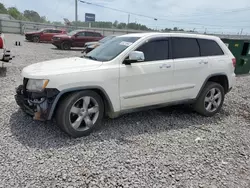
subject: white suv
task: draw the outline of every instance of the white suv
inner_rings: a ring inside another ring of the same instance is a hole
[[[184,103],[192,103],[196,111],[205,116],[212,116],[220,110],[224,100],[224,95],[230,91],[234,84],[235,80],[234,70],[236,61],[232,54],[226,46],[219,38],[211,36],[189,34],[163,33],[143,33],[139,34],[130,34],[117,37],[104,44],[90,52],[84,57],[77,57],[54,60],[31,65],[23,69],[22,74],[24,78],[23,84],[17,88],[16,100],[18,104],[24,111],[33,116],[35,120],[51,120],[54,116],[60,128],[73,137],[78,137],[90,134],[101,122],[104,115],[114,118],[121,114],[147,107],[156,107]]]

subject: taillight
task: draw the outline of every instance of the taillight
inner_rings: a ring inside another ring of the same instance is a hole
[[[0,39],[0,49],[3,49],[3,40],[1,36]]]
[[[234,67],[236,67],[236,58],[233,58],[232,61]]]

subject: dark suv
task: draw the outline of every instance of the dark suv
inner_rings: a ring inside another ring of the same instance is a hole
[[[78,30],[76,30],[71,32],[66,35],[57,35],[52,38],[52,44],[56,46],[57,48],[65,50],[69,50],[72,47],[84,47],[85,43],[89,42],[98,41],[104,37],[99,33],[97,32]]]

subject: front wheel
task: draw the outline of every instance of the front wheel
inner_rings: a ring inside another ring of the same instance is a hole
[[[68,42],[63,42],[61,45],[61,49],[66,50],[70,50],[71,48],[71,44]]]
[[[92,91],[80,91],[82,92],[77,92],[69,95],[61,101],[57,109],[56,116],[56,121],[59,127],[68,134],[73,137],[78,137],[87,136],[96,129],[101,122],[103,118],[104,110],[104,105],[101,97],[96,92]]]
[[[40,42],[40,38],[38,36],[34,36],[32,39],[33,42],[39,43]]]
[[[225,93],[224,89],[220,84],[213,82],[208,82],[204,88],[201,94],[198,98],[194,106],[195,110],[202,115],[209,117],[213,116],[214,115],[219,112],[223,104],[224,100]]]

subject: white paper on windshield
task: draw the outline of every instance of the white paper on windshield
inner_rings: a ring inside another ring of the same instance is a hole
[[[122,41],[120,44],[120,45],[129,46],[133,44],[130,42]]]

